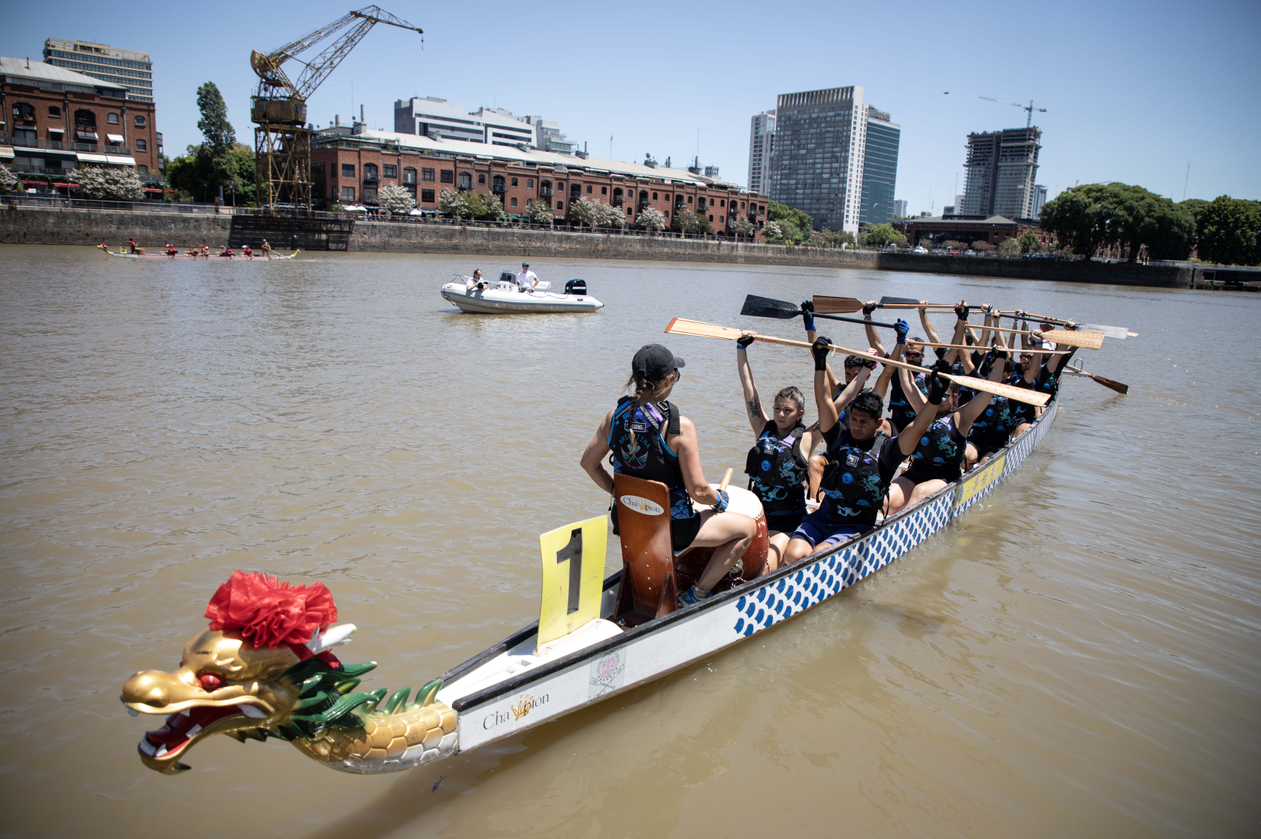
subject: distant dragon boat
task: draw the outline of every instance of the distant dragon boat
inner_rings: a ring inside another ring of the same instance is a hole
[[[142,736],[137,750],[144,765],[169,775],[188,768],[181,760],[198,741],[222,732],[239,740],[279,738],[333,769],[360,774],[386,773],[428,764],[510,736],[654,680],[780,624],[846,590],[915,548],[985,498],[1032,453],[1054,423],[1058,402],[1052,401],[1026,432],[953,484],[826,552],[748,580],[728,576],[708,600],[676,611],[674,593],[705,565],[710,549],[694,549],[675,559],[671,556],[666,487],[619,474],[615,479],[624,569],[602,580],[607,539],[604,515],[541,535],[543,580],[540,619],[426,684],[409,702],[410,690],[359,692],[353,690],[375,663],[344,665],[329,650],[349,640],[356,627],[337,624],[331,596],[321,583],[308,588],[239,572],[217,592],[207,611],[212,626],[186,645],[178,671],[141,671],[126,681],[121,698],[130,714],[167,715],[166,725]],[[766,527],[756,495],[732,487],[730,508],[757,518],[758,535],[743,559],[755,575],[766,555]],[[285,638],[267,633],[279,623],[292,628]]]
[[[300,253],[300,249],[288,255],[277,255],[265,256],[261,252],[253,254],[252,258],[236,252],[231,257],[218,254],[209,254],[205,256],[198,254],[194,256],[181,252],[172,255],[164,252],[156,253],[126,253],[120,248],[118,252],[111,251],[105,246],[97,246],[110,256],[134,259],[193,260],[210,261],[221,260],[263,261],[290,260],[294,258]]]

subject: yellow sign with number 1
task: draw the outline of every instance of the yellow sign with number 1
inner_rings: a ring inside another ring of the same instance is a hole
[[[607,518],[601,516],[555,529],[540,536],[543,581],[537,646],[565,636],[599,616],[600,603],[607,545]]]

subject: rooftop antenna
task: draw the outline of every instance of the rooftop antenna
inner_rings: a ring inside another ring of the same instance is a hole
[[[697,137],[695,158],[696,164],[699,165],[699,146],[700,132],[700,128],[698,125],[697,133]]]

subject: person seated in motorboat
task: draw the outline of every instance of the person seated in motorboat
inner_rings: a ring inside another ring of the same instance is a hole
[[[243,255],[248,258],[252,260],[253,256],[253,250],[247,245],[243,247]]]
[[[830,464],[821,481],[822,502],[820,508],[806,517],[794,533],[785,552],[784,561],[789,564],[814,553],[826,550],[875,524],[887,497],[890,484],[900,464],[911,454],[936,415],[936,407],[944,397],[948,381],[940,377],[936,368],[930,378],[928,399],[911,424],[899,434],[887,440],[873,452],[863,447],[872,443],[883,408],[882,400],[874,394],[859,394],[850,406],[850,428],[842,431],[838,421],[839,415],[829,392],[826,370],[831,341],[821,337],[811,347],[815,368],[815,395],[819,413],[819,426],[830,452]]]
[[[634,396],[623,396],[601,423],[582,455],[581,466],[603,491],[613,494],[614,478],[603,466],[603,459],[610,454],[614,472],[664,483],[670,494],[670,523],[672,546],[676,555],[689,547],[715,546],[712,557],[695,585],[678,598],[681,607],[707,599],[714,588],[739,560],[756,535],[757,526],[751,517],[726,510],[729,496],[725,490],[715,490],[705,479],[699,453],[697,428],[668,399],[686,363],[661,344],[647,344],[635,354],[627,387],[634,387]],[[692,502],[711,507],[698,513]]]
[[[524,292],[532,290],[538,285],[539,279],[537,275],[529,269],[529,263],[523,263],[521,272],[516,275],[516,281],[520,291]]]
[[[805,399],[798,387],[790,385],[779,390],[774,397],[772,415],[768,417],[762,404],[748,358],[748,348],[756,338],[756,333],[746,331],[737,342],[737,364],[748,420],[757,438],[746,459],[746,472],[749,476],[749,490],[757,495],[762,504],[768,527],[767,571],[775,570],[792,534],[800,524],[806,512],[805,487],[810,453],[822,439],[815,424],[807,428],[804,423]]]
[[[466,286],[469,291],[484,291],[487,286],[487,284],[483,277],[481,269],[479,268],[474,270],[472,277],[466,282]]]

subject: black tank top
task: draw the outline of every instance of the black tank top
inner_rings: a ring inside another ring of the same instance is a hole
[[[806,427],[800,422],[782,439],[777,436],[777,426],[773,420],[767,422],[754,445],[749,451],[746,462],[746,472],[750,477],[748,488],[759,496],[767,516],[802,515],[805,510],[805,495],[803,486],[808,469],[799,444]]]
[[[608,443],[611,450],[610,458],[615,474],[627,474],[637,478],[662,482],[669,490],[671,506],[671,519],[676,521],[690,519],[697,515],[685,488],[677,454],[667,446],[664,437],[679,434],[679,409],[670,402],[636,404],[630,397],[621,397],[614,412]]]

